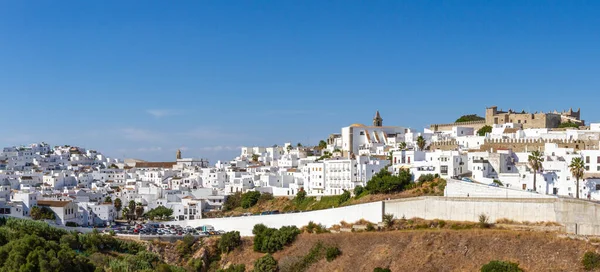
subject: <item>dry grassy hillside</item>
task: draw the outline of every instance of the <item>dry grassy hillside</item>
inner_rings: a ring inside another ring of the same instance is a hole
[[[565,238],[558,238],[556,233],[531,232],[507,230],[484,230],[475,229],[458,231],[450,230],[430,230],[325,234],[303,234],[289,247],[274,255],[282,268],[308,253],[309,249],[318,242],[339,247],[343,254],[330,263],[323,259],[310,267],[307,271],[372,271],[376,267],[388,267],[393,271],[479,271],[482,265],[492,260],[504,260],[518,263],[526,271],[584,271],[580,261],[586,251],[596,251],[599,247],[584,241]],[[221,263],[245,264],[248,270],[252,268],[254,260],[263,255],[252,251],[252,239],[245,239],[243,247],[222,258]]]

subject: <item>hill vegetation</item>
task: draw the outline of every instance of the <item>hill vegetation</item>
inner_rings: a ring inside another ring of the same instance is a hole
[[[463,122],[480,121],[485,120],[485,118],[477,115],[475,114],[471,114],[469,115],[464,115],[459,118],[454,122],[458,123]]]

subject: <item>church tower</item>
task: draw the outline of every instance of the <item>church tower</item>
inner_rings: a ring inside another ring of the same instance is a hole
[[[181,152],[178,148],[176,155],[176,159],[178,159],[178,160],[182,158]]]
[[[383,119],[381,117],[379,111],[377,111],[375,116],[373,120],[373,126],[380,127],[382,126]]]

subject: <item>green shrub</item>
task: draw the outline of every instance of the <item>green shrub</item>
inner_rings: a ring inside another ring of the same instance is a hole
[[[479,224],[480,228],[490,228],[491,226],[491,224],[489,222],[489,217],[482,213],[482,214],[479,215]]]
[[[438,226],[441,228],[445,228],[444,227],[446,224],[447,223],[443,220],[439,220],[438,222]]]
[[[516,263],[509,262],[503,261],[499,261],[495,260],[488,263],[482,266],[480,271],[483,272],[522,272],[523,270],[519,268],[518,264]]]
[[[374,225],[372,223],[368,223],[366,226],[366,230],[369,231],[374,231],[375,229]]]
[[[219,241],[218,246],[219,250],[223,253],[228,253],[237,247],[241,244],[241,239],[239,231],[232,231],[226,233],[222,235]]]
[[[152,209],[145,213],[145,217],[149,218],[152,220],[154,220],[156,218],[166,218],[170,217],[173,213],[173,210],[169,208],[167,208],[163,206],[159,206],[153,209]]]
[[[383,222],[386,228],[388,228],[392,226],[394,222],[394,215],[389,213],[383,215]]]
[[[336,247],[328,247],[326,250],[326,260],[329,262],[333,261],[335,259],[340,255],[341,255],[341,251]]]
[[[600,254],[593,252],[589,251],[584,254],[582,261],[583,267],[587,270],[591,270],[595,269],[600,268]]]
[[[435,178],[436,177],[432,174],[424,174],[426,175],[421,175],[418,179],[418,181],[419,183],[430,182],[434,180]]]
[[[273,228],[269,228],[262,224],[258,224],[253,227],[254,241],[254,250],[258,252],[269,253],[273,253],[282,249],[286,246],[292,243],[296,238],[300,231],[297,227],[293,226],[286,226],[282,227],[278,230]]]
[[[307,195],[306,191],[302,188],[297,192],[295,199],[294,197],[294,201],[297,205],[301,203],[305,200]]]
[[[257,272],[276,272],[278,269],[278,264],[276,260],[269,254],[267,254],[262,257],[256,260],[254,264],[254,271]]]
[[[191,254],[193,250],[192,251],[193,243],[194,245],[196,239],[191,235],[190,234],[186,234],[180,242],[179,240],[176,244],[176,249],[180,255],[180,256],[185,257],[189,256]]]
[[[307,233],[317,233],[315,234],[328,233],[329,231],[325,226],[321,224],[317,224],[312,221],[309,221],[308,225],[304,228]]]
[[[260,197],[260,192],[255,191],[252,191],[242,194],[241,199],[241,207],[245,209],[249,208],[255,205],[258,201]]]
[[[392,271],[388,268],[385,268],[377,267],[372,271],[375,272],[390,272]]]
[[[351,197],[351,195],[349,191],[345,190],[344,191],[340,196],[338,201],[338,205],[339,203],[340,205],[345,202],[349,200]]]
[[[223,205],[223,209],[227,211],[230,210],[232,210],[241,206],[241,202],[242,194],[241,192],[237,192],[233,194],[228,196],[227,197],[224,204]]]
[[[259,201],[260,203],[269,201],[274,199],[274,198],[273,194],[269,193],[261,193],[260,198],[259,196]]]
[[[371,193],[377,194],[386,193],[390,193],[403,191],[411,182],[412,178],[412,174],[407,170],[401,170],[398,175],[394,175],[389,172],[384,168],[374,176],[367,183],[366,189]]]
[[[359,185],[354,188],[354,193],[355,197],[357,197],[361,195],[365,190],[365,188],[363,186]]]

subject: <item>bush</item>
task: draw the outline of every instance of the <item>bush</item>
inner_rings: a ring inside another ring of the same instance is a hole
[[[233,194],[228,196],[223,205],[223,209],[227,211],[230,210],[232,210],[236,208],[241,206],[241,200],[242,194],[241,192],[237,192]]]
[[[269,193],[262,193],[259,198],[259,202],[261,203],[269,201],[274,199],[274,198],[273,194]]]
[[[491,133],[492,131],[492,127],[488,125],[486,125],[484,126],[477,131],[476,134],[479,136],[484,136],[488,133]]]
[[[277,262],[270,254],[266,254],[266,255],[256,260],[254,264],[254,271],[257,272],[275,272],[278,270],[278,266]]]
[[[426,175],[422,175],[418,178],[418,182],[421,183],[434,181],[435,177],[433,174],[424,174]]]
[[[389,213],[383,215],[383,222],[386,228],[388,228],[392,226],[394,222],[394,215]]]
[[[582,261],[583,267],[587,270],[591,270],[595,269],[600,268],[600,256],[598,253],[589,251],[584,254]]]
[[[305,192],[303,188],[301,188],[296,195],[295,199],[294,197],[294,201],[297,205],[298,204],[302,202],[306,199],[307,194],[306,191]]]
[[[325,226],[321,224],[317,224],[312,221],[310,221],[307,226],[304,227],[304,230],[308,233],[317,233],[315,234],[327,233],[329,232]]]
[[[252,191],[242,194],[241,199],[241,207],[245,209],[249,208],[255,205],[258,201],[260,197],[260,192],[255,191]]]
[[[375,272],[390,272],[392,271],[388,268],[385,268],[377,267],[372,271]]]
[[[219,250],[223,253],[228,253],[240,245],[241,245],[241,239],[239,231],[232,231],[226,233],[222,235],[219,241],[218,246]]]
[[[292,243],[296,238],[300,231],[297,227],[293,226],[286,226],[282,227],[278,230],[273,228],[269,228],[262,224],[258,224],[253,227],[254,241],[254,250],[259,252],[268,253],[273,253],[282,249],[286,246]]]
[[[336,247],[328,247],[326,250],[326,258],[328,262],[330,262],[337,258],[340,254],[341,256],[341,251]]]
[[[218,272],[245,272],[246,270],[246,268],[244,264],[237,264],[239,265],[232,264],[234,265],[230,265],[227,269],[220,269],[216,271]]]
[[[463,122],[478,121],[485,120],[485,118],[477,115],[475,114],[470,114],[468,115],[464,115],[459,118],[454,122],[456,123]]]
[[[366,189],[362,186],[359,185],[354,188],[354,193],[355,197],[357,197],[361,195],[365,190]]]
[[[404,190],[411,182],[412,178],[412,174],[407,170],[401,170],[398,175],[394,175],[389,172],[384,168],[374,176],[368,181],[366,189],[371,193],[377,194],[399,192]]]
[[[159,206],[155,208],[148,211],[145,215],[146,217],[152,219],[150,220],[154,220],[154,218],[161,218],[165,217],[166,218],[170,217],[173,213],[173,210],[169,208],[167,208],[163,206]]]
[[[368,223],[366,226],[366,230],[369,231],[374,231],[375,229],[374,225],[372,223]]]
[[[481,269],[481,272],[522,272],[523,270],[519,268],[518,264],[510,262],[500,261],[492,261],[487,264],[483,265]]]
[[[344,191],[340,196],[338,201],[338,205],[339,203],[340,205],[345,202],[349,200],[351,197],[351,195],[349,191],[345,190]]]
[[[192,251],[193,243],[194,245],[196,239],[191,235],[190,234],[186,234],[181,241],[177,241],[176,248],[181,257],[186,257],[191,254],[193,250]]]
[[[489,217],[482,213],[482,214],[479,215],[479,224],[480,228],[490,228],[491,226],[491,224],[489,222]]]

